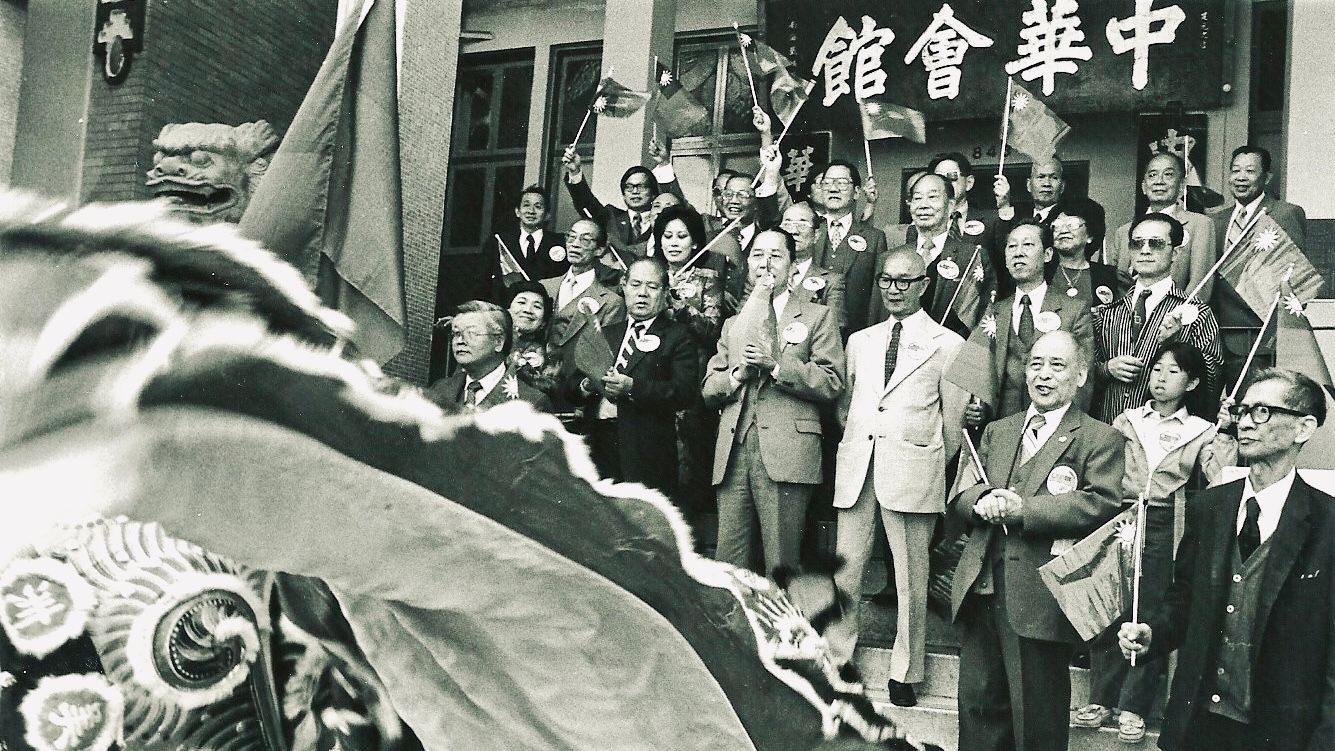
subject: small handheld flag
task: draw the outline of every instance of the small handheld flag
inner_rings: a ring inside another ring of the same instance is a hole
[[[926,126],[925,117],[922,112],[900,105],[879,97],[862,100],[858,102],[865,140],[877,140],[898,137],[902,137],[921,144],[926,143]]]
[[[1003,120],[1002,152],[1003,158],[1007,145],[1028,156],[1035,162],[1050,160],[1055,156],[1059,142],[1071,131],[1070,126],[1059,117],[1041,100],[1037,98],[1020,84],[1008,78],[1008,93]]]
[[[655,122],[660,123],[670,138],[695,133],[708,119],[710,113],[681,84],[670,68],[656,58],[654,59],[656,95],[654,99],[653,116]]]

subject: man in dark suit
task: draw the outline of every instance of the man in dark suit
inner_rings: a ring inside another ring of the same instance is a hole
[[[924,309],[932,319],[964,337],[976,326],[995,286],[995,275],[989,253],[980,244],[961,239],[950,232],[955,201],[954,184],[942,176],[927,172],[909,186],[908,203],[913,224],[908,233],[909,241],[901,247],[914,250],[926,263],[928,283],[922,299]],[[875,324],[884,321],[889,316],[879,294],[870,301],[868,323]],[[878,255],[878,268],[883,266],[887,250]]]
[[[594,195],[582,172],[582,159],[572,144],[564,153],[563,162],[566,173],[564,182],[573,204],[581,217],[592,219],[605,228],[608,246],[623,249],[646,240],[652,230],[651,203],[654,197],[663,191],[674,192],[684,203],[684,199],[669,162],[660,162],[653,170],[639,165],[632,166],[623,173],[620,183],[625,208],[600,202]],[[656,144],[653,154],[655,160],[666,159],[666,151]]]
[[[519,205],[513,210],[519,222],[518,229],[497,234],[510,254],[527,275],[527,279],[535,281],[564,274],[569,267],[562,238],[559,234],[549,231],[545,227],[549,215],[545,191],[540,185],[530,185],[521,193]],[[501,257],[502,249],[496,238],[491,236],[483,244],[483,254],[489,265],[488,299],[500,305],[506,298],[505,290],[508,286],[522,280],[524,275],[512,272],[507,279]]]
[[[1011,193],[1008,179],[1001,175],[994,179],[994,192],[997,201],[999,221],[996,233],[997,242],[1003,243],[1011,228],[1022,219],[1034,218],[1048,227],[1064,208],[1072,208],[1086,218],[1090,240],[1091,255],[1102,252],[1106,230],[1106,214],[1103,206],[1089,198],[1067,195],[1062,163],[1056,159],[1033,163],[1026,185],[1033,200],[1032,206],[1017,209],[1011,203]],[[1009,295],[1009,286],[1004,275],[999,284],[998,296]]]
[[[1072,401],[1086,378],[1088,355],[1068,331],[1045,334],[1035,342],[1028,361],[1027,384],[1032,402],[1027,410],[987,425],[977,448],[988,479],[957,494],[947,510],[969,529],[969,537],[953,580],[951,602],[960,637],[959,714],[959,748],[971,751],[1068,751],[1071,687],[1068,662],[1080,638],[1043,582],[1037,569],[1114,516],[1119,510],[1125,439],[1118,432],[1073,408]]]
[[[753,568],[756,557],[764,561],[762,571],[769,575],[779,565],[796,566],[805,515],[813,487],[822,481],[821,443],[822,437],[821,409],[841,396],[844,380],[844,352],[834,314],[824,306],[813,304],[790,292],[786,283],[796,251],[792,237],[782,230],[764,230],[756,237],[747,260],[753,284],[767,286],[767,290],[756,289],[755,294],[769,293],[777,342],[755,341],[750,335],[750,322],[738,327],[739,315],[725,321],[716,352],[709,362],[701,393],[708,406],[721,409],[713,474],[719,504],[718,558],[739,567]]]
[[[1320,386],[1302,374],[1280,368],[1258,371],[1241,404],[1232,409],[1237,425],[1237,452],[1249,465],[1246,478],[1205,490],[1189,505],[1185,536],[1179,549],[1173,583],[1162,606],[1143,623],[1122,624],[1118,638],[1124,653],[1157,656],[1178,650],[1178,662],[1158,746],[1166,751],[1312,751],[1335,748],[1335,541],[1335,498],[1308,485],[1295,471],[1297,456],[1325,419],[1325,397]]]
[[[595,465],[603,476],[627,482],[638,482],[666,493],[674,491],[678,472],[674,414],[692,403],[700,380],[698,351],[694,339],[685,327],[661,315],[668,303],[668,268],[661,259],[638,259],[630,263],[622,288],[628,318],[601,330],[616,358],[613,368],[597,381],[572,369],[564,387],[571,401],[584,407],[586,433]]]
[[[1271,155],[1265,148],[1245,144],[1233,150],[1228,187],[1235,202],[1209,213],[1214,225],[1218,256],[1237,244],[1262,210],[1277,223],[1299,248],[1305,250],[1306,216],[1301,207],[1272,197],[1265,191],[1271,179]],[[1257,362],[1264,364],[1273,362],[1275,350],[1274,334],[1266,334],[1261,329],[1260,319],[1256,314],[1226,281],[1219,280],[1210,299],[1211,305],[1218,313],[1225,359],[1224,378],[1231,382],[1236,379],[1241,366],[1257,336],[1266,335],[1266,339],[1258,350]]]
[[[459,367],[455,373],[434,383],[426,392],[428,398],[442,408],[451,411],[477,412],[515,400],[527,401],[540,411],[552,412],[552,403],[544,393],[523,381],[509,361],[512,342],[512,324],[509,312],[492,303],[481,301],[469,301],[461,304],[450,324],[451,352]]]
[[[857,167],[845,161],[833,161],[821,171],[820,193],[825,211],[823,229],[818,232],[813,256],[816,264],[843,276],[845,280],[843,338],[867,325],[877,258],[887,249],[884,234],[870,223],[859,220],[853,214],[862,183]]]
[[[995,209],[981,209],[970,206],[968,193],[975,187],[975,178],[970,160],[959,152],[946,152],[938,154],[928,163],[927,172],[937,174],[951,182],[955,198],[950,229],[952,236],[967,242],[980,245],[990,254],[990,260],[993,268],[1004,267],[1003,244],[996,240],[998,217]]]
[[[1048,275],[1054,288],[1066,296],[1076,298],[1090,307],[1110,303],[1124,295],[1132,284],[1131,275],[1123,269],[1090,259],[1088,220],[1074,207],[1064,207],[1051,225],[1053,244],[1056,255],[1053,271]]]

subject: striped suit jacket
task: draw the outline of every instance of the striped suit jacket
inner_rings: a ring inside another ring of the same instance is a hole
[[[1095,416],[1109,423],[1127,408],[1143,405],[1149,398],[1150,361],[1159,346],[1156,335],[1165,317],[1180,305],[1189,301],[1175,285],[1148,316],[1140,337],[1134,335],[1133,325],[1135,288],[1114,302],[1095,307],[1093,311],[1096,379],[1103,396],[1093,402]],[[1218,323],[1211,308],[1194,297],[1189,302],[1198,309],[1197,319],[1174,335],[1172,341],[1183,340],[1202,352],[1207,366],[1207,381],[1199,387],[1207,394],[1217,394],[1221,360]],[[1136,380],[1128,384],[1109,377],[1107,367],[1108,361],[1121,355],[1133,355],[1143,359],[1145,366]]]

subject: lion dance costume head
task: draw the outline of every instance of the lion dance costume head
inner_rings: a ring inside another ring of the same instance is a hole
[[[690,749],[925,748],[876,711],[858,684],[840,677],[822,636],[776,583],[694,555],[686,523],[661,495],[599,479],[584,448],[551,419],[517,403],[469,417],[445,416],[416,389],[338,355],[351,324],[317,300],[296,271],[224,225],[199,226],[170,219],[160,203],[68,208],[21,195],[0,195],[0,528],[0,746],[13,750],[198,749]]]

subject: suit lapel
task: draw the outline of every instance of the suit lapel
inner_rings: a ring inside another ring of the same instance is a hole
[[[630,373],[644,358],[648,353],[639,349],[638,342],[633,346],[632,351],[628,357],[626,366],[622,372]],[[659,335],[666,322],[663,318],[660,314],[646,331],[646,335],[651,334]],[[625,327],[621,327],[621,335],[624,336],[625,331]],[[618,338],[617,346],[620,346],[620,339]],[[661,345],[661,335],[660,338],[660,347]]]
[[[1294,482],[1281,514],[1278,526],[1270,539],[1271,549],[1265,567],[1253,634],[1264,634],[1269,614],[1285,581],[1289,576],[1308,537],[1311,525],[1309,518],[1311,503],[1311,490],[1301,478],[1295,475]],[[1252,643],[1260,643],[1254,639]]]
[[[1067,410],[1057,429],[1026,464],[1027,484],[1019,489],[1019,493],[1026,498],[1032,498],[1065,451],[1074,441],[1083,419],[1076,406],[1072,405]]]
[[[800,296],[790,293],[781,315],[777,321],[777,335],[779,339],[781,351],[790,346],[783,334],[787,327],[801,317],[803,305]]]
[[[996,487],[1006,487],[1010,485],[1015,465],[1019,458],[1018,453],[1024,427],[1025,413],[1020,413],[1010,418],[1004,418],[1014,420],[1014,430],[997,430],[995,459],[1006,462],[1004,466],[995,466],[989,474],[988,480],[990,484]],[[998,477],[996,470],[1004,468],[1005,477]],[[989,451],[989,461],[994,457]]]
[[[888,393],[900,384],[910,375],[930,359],[939,346],[934,335],[919,335],[902,341],[895,371],[883,389],[882,396]]]
[[[1013,310],[1008,298],[1007,304],[994,304],[996,323],[996,332],[992,360],[994,383],[1000,385],[1004,372],[1006,359],[1013,328],[1012,321]]]
[[[1229,565],[1230,557],[1236,535],[1236,522],[1245,480],[1237,480],[1236,491],[1230,492],[1227,501],[1214,516],[1214,528],[1209,531],[1209,546],[1208,553],[1210,557],[1208,582],[1229,582],[1228,574],[1225,570]],[[1211,618],[1218,618],[1222,611],[1222,600],[1226,597],[1228,590],[1227,585],[1215,586],[1210,598],[1210,606],[1207,612]]]
[[[507,366],[504,374],[501,379],[482,401],[479,406],[479,410],[503,404],[512,400],[512,397],[506,392],[507,387],[512,383],[511,379],[514,378],[514,383],[517,387],[517,378],[509,366]]]

